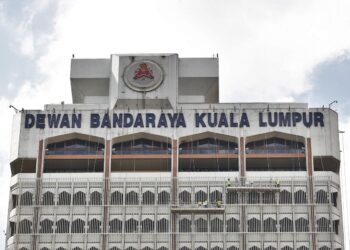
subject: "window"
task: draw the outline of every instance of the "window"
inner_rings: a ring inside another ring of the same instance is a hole
[[[207,193],[201,190],[195,193],[195,202],[197,203],[206,201],[208,198],[208,197]]]
[[[123,203],[123,194],[118,191],[116,191],[112,193],[111,198],[111,205],[122,205]]]
[[[222,193],[219,191],[217,190],[210,193],[210,202],[212,203],[216,203],[218,201],[222,201]]]
[[[86,205],[86,197],[85,193],[81,192],[83,191],[79,191],[73,195],[73,205]]]
[[[137,205],[139,204],[138,195],[135,191],[130,191],[132,192],[127,193],[125,199],[126,206],[127,205]]]
[[[207,220],[203,219],[204,218],[200,218],[195,221],[196,232],[208,232],[208,224]]]
[[[263,192],[262,195],[262,199],[264,204],[275,204],[275,194],[272,192]]]
[[[191,194],[187,191],[183,191],[181,192],[180,192],[179,196],[179,200],[180,204],[190,204],[191,202]]]
[[[143,193],[142,196],[142,204],[150,205],[155,203],[155,197],[154,193],[151,192],[151,191],[147,191]]]
[[[333,205],[333,206],[337,207],[337,201],[338,193],[336,192],[332,192],[331,195],[331,201]]]
[[[265,232],[275,232],[277,231],[276,224],[276,220],[275,220],[272,218],[268,218],[266,219],[265,219],[263,223],[264,231]]]
[[[72,222],[71,232],[74,233],[84,233],[85,231],[84,226],[85,228],[85,223],[84,221],[80,219],[77,219]]]
[[[227,192],[226,195],[226,203],[229,204],[238,204],[238,199],[239,201],[238,194],[237,192]]]
[[[226,231],[229,232],[239,232],[239,220],[235,219],[236,218],[232,218],[228,220],[227,221],[227,226]]]
[[[53,233],[53,229],[52,227],[54,223],[52,223],[54,222],[48,219],[46,219],[40,222],[40,228],[39,233]]]
[[[134,220],[136,219],[130,218],[132,219],[128,219],[125,223],[125,232],[128,233],[133,233],[138,231],[137,229],[138,225],[138,221]]]
[[[286,246],[281,249],[282,250],[292,250],[294,249],[289,246]]]
[[[71,203],[71,196],[68,192],[64,191],[60,193],[59,196],[58,205],[70,205]]]
[[[96,191],[95,191],[91,193],[90,196],[90,205],[102,205],[102,197],[101,193],[100,193]]]
[[[284,218],[280,220],[280,232],[293,232],[293,221],[291,219],[287,218]]]
[[[281,204],[291,204],[292,202],[292,196],[291,192],[290,192],[286,190],[282,190],[280,193],[279,202]]]
[[[158,204],[169,204],[170,200],[170,196],[169,192],[163,191],[159,193],[158,194]]]
[[[256,246],[252,246],[254,247],[249,248],[249,250],[262,250],[258,247]]]
[[[309,250],[309,248],[305,246],[300,246],[302,247],[298,247],[297,250]]]
[[[307,199],[306,192],[302,190],[300,190],[294,193],[294,203],[297,204],[305,204],[307,203]]]
[[[141,231],[144,233],[154,232],[154,221],[148,218],[142,221],[141,222]]]
[[[54,194],[52,192],[48,191],[44,193],[43,196],[42,205],[54,205]]]
[[[267,246],[269,247],[264,248],[264,250],[278,250],[276,248],[272,246]]]
[[[337,234],[338,236],[339,232],[339,220],[333,220],[332,226],[333,228],[333,232]]]
[[[109,222],[109,232],[112,233],[121,233],[122,231],[122,224],[123,224],[121,220],[117,219],[114,219]]]
[[[320,232],[330,232],[330,221],[327,219],[323,217],[317,220],[317,231]]]
[[[261,230],[261,224],[260,220],[259,220],[255,218],[251,218],[253,219],[249,219],[247,223],[248,225],[248,232],[260,232]]]
[[[195,250],[208,250],[204,247],[202,246],[198,246],[200,247],[195,248]]]
[[[320,250],[332,250],[327,246],[323,246],[318,249]]]
[[[246,152],[247,154],[252,153],[258,154],[269,153],[304,153],[304,149],[305,147],[304,143],[300,142],[292,141],[280,138],[274,137],[272,138],[267,139],[251,142],[246,144]]]
[[[222,220],[218,218],[214,218],[216,219],[212,219],[210,223],[210,231],[213,232],[223,232],[223,220]]]
[[[260,202],[260,197],[259,193],[255,192],[249,192],[248,195],[248,204],[259,204]]]
[[[101,231],[100,226],[101,228],[101,223],[100,221],[96,219],[93,219],[89,221],[88,224],[89,228],[88,229],[88,233],[100,233]]]
[[[19,234],[28,234],[32,233],[32,222],[26,219],[23,220],[19,222],[18,231]]]
[[[179,223],[179,232],[191,232],[191,221],[189,219],[185,218],[184,218],[180,220]]]
[[[184,142],[180,144],[179,149],[179,153],[182,154],[206,154],[208,153],[215,154],[219,153],[224,154],[232,153],[230,154],[237,154],[238,152],[238,144],[233,142],[220,140],[212,138],[207,138],[203,139],[189,142]]]
[[[211,248],[211,250],[222,250],[224,249],[218,246],[214,246],[216,247]]]
[[[51,155],[80,155],[78,154],[90,155],[103,154],[104,146],[103,144],[94,142],[77,139],[71,139],[73,140],[68,140],[66,141],[48,144],[47,147],[46,154]]]
[[[31,192],[27,191],[25,192],[21,195],[20,204],[22,206],[29,206],[33,205],[33,194]]]
[[[169,223],[167,219],[163,218],[157,221],[157,232],[161,233],[165,232],[169,232]]]
[[[112,148],[112,153],[115,154],[170,154],[171,152],[171,145],[170,143],[162,142],[155,141],[147,139],[138,139],[131,141],[127,141],[119,143],[115,143]]]
[[[295,221],[295,228],[296,232],[307,232],[309,231],[308,224],[308,220],[304,218],[300,218]]]
[[[69,221],[64,219],[61,219],[56,222],[56,233],[69,233]]]
[[[316,203],[326,204],[329,203],[327,192],[323,190],[320,190],[316,192]]]
[[[234,246],[230,246],[232,247],[227,248],[227,250],[238,250],[240,249]]]

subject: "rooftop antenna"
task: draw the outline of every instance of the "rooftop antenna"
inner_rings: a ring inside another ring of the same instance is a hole
[[[337,104],[338,102],[339,101],[335,100],[330,103],[329,102],[329,107],[330,109],[333,104]]]
[[[9,108],[13,108],[15,112],[16,113],[20,112],[19,111],[17,108],[12,105],[9,105]]]

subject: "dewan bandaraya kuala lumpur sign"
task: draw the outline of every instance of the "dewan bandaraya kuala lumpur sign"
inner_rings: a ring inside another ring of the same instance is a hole
[[[129,113],[90,113],[88,118],[90,128],[179,128],[188,126],[184,113]],[[294,127],[298,126],[313,127],[324,127],[324,116],[322,112],[258,112],[256,117],[252,120],[258,123],[257,127]],[[57,113],[47,114],[39,113],[35,114],[25,113],[24,126],[27,129],[38,128],[36,129],[55,128],[81,128],[83,119],[83,113],[77,113],[65,114]],[[239,114],[235,113],[204,112],[202,113],[194,113],[194,120],[191,119],[191,126],[199,128],[203,128],[207,127],[216,128],[228,127],[235,128],[248,128],[252,125],[247,113],[244,112]]]

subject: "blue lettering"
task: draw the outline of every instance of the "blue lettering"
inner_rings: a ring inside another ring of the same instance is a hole
[[[250,127],[249,121],[248,117],[246,113],[242,113],[240,123],[240,125],[239,125],[241,128],[245,126],[248,127]]]
[[[132,114],[128,113],[124,113],[124,124],[123,124],[125,128],[128,128],[132,126],[134,118],[133,120],[133,118]]]
[[[142,116],[139,112],[139,114],[137,114],[134,125],[134,127],[139,127],[143,128],[144,126]]]
[[[273,119],[272,116],[272,112],[268,112],[268,122],[269,126],[273,127],[277,126],[278,121],[277,118],[278,120],[277,112],[274,112],[273,115]]]
[[[70,128],[70,124],[68,115],[66,114],[65,113],[62,117],[61,123],[60,124],[60,128],[67,127],[65,128]]]
[[[95,113],[91,113],[90,116],[90,128],[98,128],[100,125],[100,115]]]
[[[317,128],[319,124],[321,126],[319,127],[324,127],[324,117],[323,113],[319,112],[314,112],[314,124]]]
[[[196,127],[200,127],[201,124],[202,127],[206,127],[205,122],[204,124],[203,118],[205,117],[206,113],[202,113],[200,114],[196,113],[195,116],[195,123]]]
[[[167,115],[169,119],[172,129],[173,128],[175,127],[175,123],[177,120],[178,115],[179,114],[175,113],[173,115],[170,113],[167,114]]]
[[[176,125],[177,129],[179,127],[184,127],[185,129],[186,125],[185,119],[183,113],[180,113],[178,116],[177,122]]]
[[[151,126],[153,129],[155,126],[155,115],[152,113],[146,113],[146,126],[147,128]]]
[[[213,118],[214,120],[212,121],[212,113],[208,113],[208,124],[210,127],[214,127],[217,126],[217,113],[215,113],[213,114],[214,118]]]
[[[230,127],[238,127],[238,123],[234,121],[234,117],[235,117],[234,113],[230,113]]]
[[[261,112],[259,112],[259,127],[267,127],[267,123],[263,121],[263,113]]]
[[[228,127],[228,123],[227,120],[226,115],[225,113],[221,113],[220,116],[219,120],[218,127],[224,127],[222,126],[227,127]]]
[[[289,112],[285,113],[281,112],[279,112],[279,126],[282,127],[282,126],[286,127],[286,126],[290,127],[291,125],[291,113]]]
[[[26,114],[25,117],[25,128],[28,129],[33,127],[35,123],[35,116],[31,114]]]
[[[123,115],[121,114],[120,113],[118,117],[118,114],[113,114],[113,128],[114,128],[118,125],[119,128],[122,127]]]
[[[307,121],[307,116],[306,112],[303,112],[303,123],[306,127],[310,127],[312,125],[313,121],[313,116],[312,112],[309,112],[308,117],[309,115],[309,119]]]
[[[111,124],[109,115],[110,114],[106,113],[103,118],[102,120],[101,127],[102,128],[106,127],[111,128]]]
[[[302,117],[302,115],[298,112],[293,112],[292,115],[293,127],[295,127],[297,123],[301,121]]]
[[[163,112],[160,116],[157,127],[159,128],[162,127],[166,127],[164,128],[168,127],[166,117],[164,113]]]
[[[53,128],[51,127],[57,128],[59,124],[61,118],[61,114],[58,114],[56,117],[56,114],[48,114],[48,122],[49,128]]]
[[[44,129],[45,127],[45,114],[37,114],[36,117],[36,128]]]
[[[76,115],[78,114],[73,114],[72,117],[72,128],[78,127],[76,128],[81,128],[81,124],[82,116],[81,114]]]

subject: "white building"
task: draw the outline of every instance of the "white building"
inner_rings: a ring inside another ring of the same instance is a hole
[[[310,108],[305,103],[219,103],[218,58],[178,58],[177,54],[151,55],[112,55],[110,59],[73,59],[71,63],[71,83],[73,104],[47,104],[43,110],[23,110],[14,116],[11,152],[11,181],[6,249],[65,250],[152,250],[327,250],[343,249],[343,233],[339,176],[340,159],[337,113],[327,108]]]

